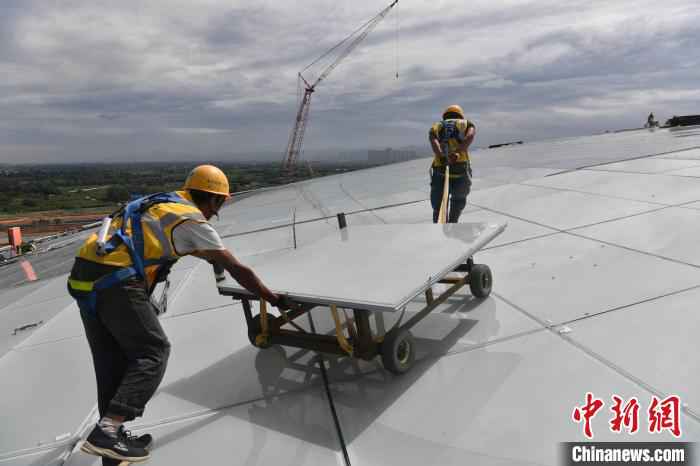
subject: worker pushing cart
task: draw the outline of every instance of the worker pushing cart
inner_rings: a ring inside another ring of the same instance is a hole
[[[267,348],[274,344],[286,345],[370,360],[379,354],[386,369],[399,375],[410,369],[416,357],[410,329],[429,313],[467,284],[473,296],[479,299],[486,298],[491,293],[493,278],[489,266],[474,263],[473,255],[505,229],[506,224],[464,223],[460,224],[379,225],[348,227],[338,234],[328,236],[298,249],[258,255],[248,258],[254,268],[264,275],[272,290],[287,293],[291,311],[273,315],[263,300],[259,304],[259,313],[254,314],[252,302],[259,299],[233,281],[223,281],[218,284],[219,293],[242,301],[250,342],[260,348]],[[421,295],[425,295],[426,305],[405,322],[380,335],[373,334],[370,318],[373,312],[404,312],[407,305]],[[294,321],[318,306],[328,308],[335,325],[334,334],[316,333],[315,329],[304,328]],[[434,296],[432,286],[437,283],[447,283],[451,286],[438,296]],[[345,313],[338,309],[351,309],[353,318],[342,322]],[[341,229],[346,224],[340,221]]]
[[[218,234],[208,223],[230,196],[228,179],[220,169],[210,165],[201,165],[192,170],[181,191],[155,194],[131,202],[105,220],[99,234],[90,236],[79,250],[68,281],[69,292],[77,301],[93,359],[97,382],[97,394],[100,419],[80,448],[84,452],[103,457],[103,464],[111,466],[123,462],[142,462],[150,457],[151,435],[134,436],[124,429],[124,423],[142,415],[145,407],[162,380],[170,351],[170,344],[159,322],[156,309],[149,298],[157,282],[165,280],[173,264],[182,256],[191,255],[204,259],[229,272],[233,279],[252,294],[282,309],[286,308],[285,299],[270,291],[250,268],[240,263],[224,246]]]

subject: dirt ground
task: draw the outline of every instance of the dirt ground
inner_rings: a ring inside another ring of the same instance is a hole
[[[0,246],[8,244],[7,231],[9,227],[17,226],[21,227],[23,239],[30,239],[71,230],[80,229],[83,225],[95,222],[100,220],[112,210],[106,209],[104,210],[94,210],[79,212],[53,211],[34,212],[12,216],[0,216]]]

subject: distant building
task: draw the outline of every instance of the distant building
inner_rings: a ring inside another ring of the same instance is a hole
[[[410,150],[404,149],[394,150],[391,148],[387,148],[383,150],[368,150],[368,163],[373,164],[386,164],[406,161],[418,158],[417,152],[414,150]]]
[[[700,115],[685,115],[683,116],[674,116],[666,122],[666,126],[685,126],[700,125]]]

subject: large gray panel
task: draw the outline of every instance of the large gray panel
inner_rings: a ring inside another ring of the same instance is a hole
[[[0,465],[5,466],[62,466],[65,459],[66,451],[66,447],[57,447],[59,448],[41,450],[33,453],[24,454],[16,457],[12,457],[4,459],[0,459]]]
[[[355,305],[364,309],[389,311],[398,309],[413,297],[481,248],[501,232],[506,225],[489,225],[481,223],[441,225],[381,225],[349,228],[302,248],[248,257],[245,262],[261,275],[271,289],[289,294],[290,298],[322,304]],[[230,279],[220,285],[220,289],[239,293],[246,290]]]
[[[372,212],[386,223],[395,224],[430,223],[432,223],[432,208],[429,200],[421,200],[423,201],[413,202],[408,204],[373,210]],[[468,197],[468,202],[462,215],[479,209],[470,204]]]
[[[700,160],[700,149],[693,149],[689,150],[679,151],[659,156],[661,158],[673,159],[680,160]]]
[[[521,241],[550,234],[556,233],[556,230],[508,216],[482,209],[469,211],[463,214],[460,218],[460,222],[466,223],[473,222],[500,223],[508,223],[507,229],[484,248],[485,250],[491,248],[514,242]],[[478,253],[475,257],[479,257]]]
[[[700,177],[700,169],[699,165],[694,167],[691,167],[678,170],[670,171],[665,174],[671,175],[691,177],[695,178]]]
[[[676,263],[628,250],[565,234],[558,234],[481,252],[478,257],[479,261],[489,264],[495,270],[494,287],[495,293],[543,320],[562,322],[677,291],[700,284],[700,269]]]
[[[471,196],[471,203],[477,206],[493,210],[522,219],[538,223],[552,228],[567,229],[608,220],[654,209],[659,207],[658,205],[583,193],[520,185],[508,185],[478,192]]]
[[[39,282],[36,287],[32,287],[30,291],[20,298],[15,300],[12,304],[0,309],[0,312],[4,312],[35,304],[46,303],[50,301],[59,302],[64,305],[69,303],[72,299],[68,293],[67,288],[67,277],[64,275],[62,276]],[[58,308],[62,307],[59,303]]]
[[[9,349],[21,345],[37,333],[42,332],[49,322],[56,318],[54,316],[67,307],[64,299],[57,298],[52,300],[20,307],[16,309],[11,309],[0,313],[0,357],[6,353]]]
[[[465,289],[454,295],[435,309],[410,330],[415,340],[416,360],[440,358],[446,354],[463,351],[498,340],[506,339],[542,328],[537,322],[498,298],[491,296],[486,299],[476,299]],[[360,374],[376,372],[385,373],[380,357],[367,361],[329,354],[323,354],[328,366],[328,378],[332,381],[341,381]],[[398,323],[404,323],[426,305],[425,300],[418,298],[408,304],[406,314],[374,312],[370,320],[370,325],[374,334],[382,335]],[[335,335],[334,322],[327,308],[318,308],[312,311],[315,332]],[[293,361],[299,350],[286,348],[287,360]],[[448,285],[440,284],[433,287],[442,289]],[[303,327],[308,330],[308,326],[302,321]]]
[[[302,393],[271,397],[204,415],[148,429],[156,439],[148,466],[198,465],[265,466],[269,465],[322,466],[343,465],[340,445],[332,419],[328,401],[323,390],[316,388]],[[99,466],[99,460],[93,456],[75,452],[65,466]]]
[[[610,133],[592,136],[566,138],[528,143],[521,145],[485,150],[475,150],[472,155],[473,163],[478,174],[479,165],[529,168],[539,167],[571,169],[651,155],[657,155],[699,146],[700,142],[698,135],[685,132],[674,132],[664,129],[652,132],[645,130],[631,131],[620,133]]]
[[[230,305],[232,303],[231,299],[220,295],[217,291],[215,279],[212,266],[201,259],[198,265],[187,271],[187,275],[183,278],[182,283],[179,287],[169,294],[169,303],[167,313],[163,315],[163,319],[168,319],[174,316]]]
[[[25,348],[54,342],[71,338],[83,338],[84,330],[79,310],[76,303],[71,303],[49,321],[45,323],[30,336],[15,347],[18,349]]]
[[[167,319],[162,323],[172,345],[169,366],[159,390],[149,404],[144,416],[138,423],[152,424],[166,420],[224,408],[262,398],[271,394],[303,390],[321,383],[319,373],[312,362],[314,355],[310,352],[300,359],[296,358],[292,361],[285,359],[286,350],[276,346],[266,351],[260,351],[251,345],[248,339],[246,323],[240,305]]]
[[[94,375],[90,352],[86,339],[77,338],[11,352],[0,360],[0,394],[0,418],[13,421],[0,423],[0,454],[34,447],[53,442],[67,434],[73,434],[86,418],[96,402]]]
[[[525,184],[540,186],[574,190],[618,198],[670,205],[700,200],[700,180],[688,177],[666,175],[650,174],[610,173],[590,170],[582,170],[537,180],[530,180]]]
[[[700,266],[700,248],[698,248],[698,233],[700,229],[700,211],[694,209],[670,207],[662,210],[576,230],[577,234],[677,260],[683,262]]]
[[[492,241],[485,249],[503,244],[556,232],[555,230],[483,209],[468,203],[460,218],[460,223],[475,223],[479,222],[492,223],[508,223],[506,230]],[[372,211],[385,222],[391,224],[432,223],[432,209],[428,200],[422,202]]]
[[[697,304],[700,299],[700,290],[696,289],[570,324],[572,331],[566,336],[584,345],[614,364],[658,390],[667,393],[676,393],[695,413],[700,412],[700,362],[697,357],[697,336],[700,331],[700,322],[697,318]]]
[[[647,426],[642,410],[648,406],[651,394],[548,331],[537,333],[471,351],[453,354],[436,360],[425,360],[414,367],[411,372],[399,377],[376,373],[332,385],[332,391],[352,464],[413,465],[435,464],[446,465],[478,464],[483,465],[559,465],[559,441],[586,441],[582,426],[573,422],[571,418],[574,407],[583,405],[588,391],[605,401],[606,407],[591,421],[595,441],[671,441],[675,438],[669,433],[654,435],[641,431],[634,436],[612,433],[609,428],[611,397],[614,393],[625,399],[639,397],[641,428]],[[683,439],[690,442],[700,439],[700,424],[685,416]]]
[[[700,161],[695,160],[675,159],[668,159],[659,157],[648,158],[608,164],[590,168],[591,170],[612,171],[635,173],[645,173],[649,174],[656,173],[673,173],[674,170],[679,170],[691,167],[696,167],[700,166]]]
[[[41,281],[39,282],[32,282],[19,286],[7,288],[0,293],[0,313],[7,307],[13,304],[17,301],[34,292],[35,290],[44,286],[45,282]],[[0,267],[0,274],[5,270]]]

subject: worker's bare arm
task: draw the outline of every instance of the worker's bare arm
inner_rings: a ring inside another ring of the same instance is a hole
[[[241,263],[226,248],[222,250],[217,250],[197,251],[194,255],[210,262],[218,264],[228,271],[232,278],[249,291],[259,297],[276,306],[281,303],[279,296],[269,290],[262,282],[252,269]]]
[[[460,143],[460,149],[466,151],[469,147],[473,141],[475,137],[475,127],[473,126],[469,126],[466,132],[464,140]]]
[[[436,157],[442,157],[442,153],[441,148],[439,142],[436,138],[430,138],[430,143],[433,153]]]

